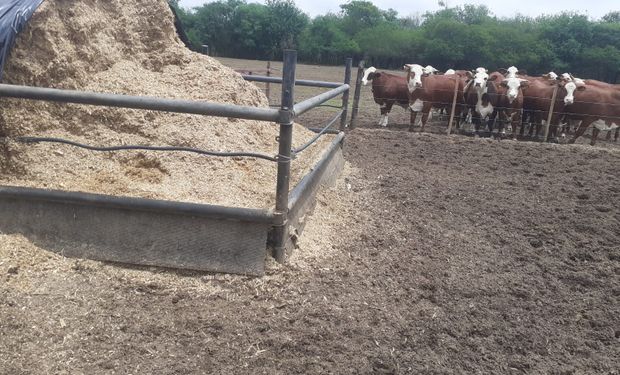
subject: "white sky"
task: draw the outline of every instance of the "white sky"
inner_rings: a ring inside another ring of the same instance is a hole
[[[499,1],[483,0],[468,0],[464,1],[454,0],[448,0],[449,6],[468,4],[486,4],[494,14],[500,17],[509,17],[518,13],[529,16],[536,16],[544,14],[555,14],[564,11],[574,11],[587,14],[592,18],[598,18],[613,10],[620,10],[620,0],[593,0],[589,1],[579,0],[503,0]],[[440,9],[436,0],[412,0],[408,1],[398,0],[373,0],[374,4],[382,9],[392,8],[398,11],[400,16],[407,16]],[[298,7],[311,16],[327,13],[329,11],[338,12],[340,4],[346,3],[346,1],[316,0],[295,0]],[[211,1],[199,0],[179,0],[182,7],[191,7],[198,6]],[[248,2],[255,2],[264,3],[264,1],[249,0]]]

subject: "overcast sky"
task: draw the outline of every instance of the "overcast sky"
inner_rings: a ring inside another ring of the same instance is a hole
[[[592,18],[598,18],[613,10],[620,10],[620,0],[593,0],[589,1],[579,0],[504,0],[500,1],[482,0],[472,0],[466,1],[448,0],[448,6],[467,4],[486,4],[494,14],[500,17],[509,17],[518,13],[529,16],[536,16],[544,14],[553,14],[565,11],[574,11],[587,14]],[[392,8],[398,11],[400,16],[408,16],[440,9],[436,0],[412,0],[408,1],[398,0],[373,0],[373,3],[382,9]],[[347,2],[327,0],[295,0],[297,6],[312,17],[330,11],[335,12],[339,11],[339,4]],[[211,1],[199,0],[180,0],[180,4],[185,7],[192,7],[201,5]],[[248,0],[254,2],[264,3],[264,1]]]

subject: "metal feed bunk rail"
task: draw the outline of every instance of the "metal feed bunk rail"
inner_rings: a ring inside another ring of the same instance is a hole
[[[16,141],[25,143],[56,142],[97,151],[111,151],[135,149],[161,151],[182,151],[214,156],[242,156],[253,157],[277,163],[276,201],[274,210],[241,208],[53,190],[0,186],[0,211],[11,214],[0,215],[0,233],[22,233],[37,242],[69,256],[127,263],[257,275],[264,274],[265,248],[270,246],[277,261],[284,261],[303,228],[303,216],[311,207],[316,190],[327,177],[336,174],[343,162],[341,150],[347,116],[351,61],[347,58],[344,83],[325,82],[295,79],[297,53],[293,50],[284,50],[283,77],[243,76],[248,81],[282,83],[282,101],[279,109],[150,97],[98,93],[0,84],[0,97],[195,114],[275,122],[279,124],[279,155],[273,156],[244,152],[218,152],[179,147],[127,146],[98,147],[55,138],[17,137]],[[295,117],[342,94],[342,109],[313,138],[297,149],[292,149],[293,122]],[[290,165],[296,154],[301,153],[326,133],[333,133],[332,125],[340,118],[340,130],[323,157],[291,192],[290,187]],[[332,89],[295,105],[294,89],[296,85]]]

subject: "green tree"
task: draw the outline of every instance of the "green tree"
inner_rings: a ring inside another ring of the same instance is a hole
[[[374,27],[385,21],[384,13],[370,1],[354,0],[348,3],[340,5],[342,20],[342,30],[350,35],[354,35],[363,30]]]
[[[611,23],[620,23],[620,11],[611,11],[602,17],[602,21],[604,22]]]
[[[298,40],[301,33],[307,26],[309,22],[308,16],[303,13],[295,4],[293,0],[267,0],[267,7],[269,14],[269,30],[268,35],[270,47],[269,53],[272,58],[280,55],[282,49],[291,48],[296,48],[298,44]]]

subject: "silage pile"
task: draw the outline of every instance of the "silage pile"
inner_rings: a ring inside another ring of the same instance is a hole
[[[246,158],[217,158],[177,152],[171,153],[127,151],[112,153],[99,153],[57,144],[22,145],[10,140],[17,136],[59,137],[90,145],[105,146],[124,144],[185,146],[218,151],[251,151],[276,155],[278,126],[274,123],[167,113],[8,99],[1,99],[0,104],[0,137],[7,137],[0,144],[0,184],[35,187],[249,207],[271,207],[274,201],[276,163]],[[48,0],[42,4],[18,39],[5,68],[4,83],[125,94],[201,100],[267,107],[267,99],[258,88],[212,58],[189,51],[177,37],[173,16],[165,0],[135,0],[130,2],[118,0]],[[319,158],[329,140],[324,139],[294,160],[291,177],[292,187]],[[312,137],[312,133],[296,124],[294,145],[299,145]]]

